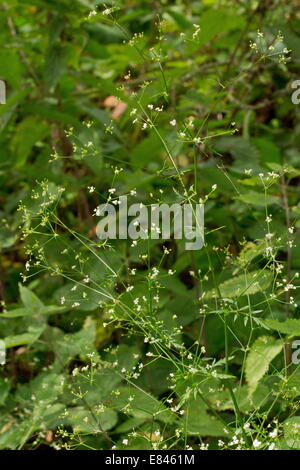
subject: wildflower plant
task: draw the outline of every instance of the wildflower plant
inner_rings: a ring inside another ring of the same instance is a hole
[[[234,2],[227,0],[217,8],[192,2],[186,12],[184,2],[166,2],[156,11],[151,11],[148,2],[115,2],[88,9],[85,2],[76,1],[73,13],[62,7],[68,20],[62,40],[66,42],[56,77],[45,111],[36,95],[36,111],[52,122],[51,136],[41,126],[26,158],[35,153],[40,170],[18,193],[19,207],[14,219],[23,263],[19,287],[20,305],[3,305],[1,319],[7,359],[0,376],[0,405],[6,409],[0,419],[0,448],[21,449],[47,445],[55,449],[238,450],[300,449],[299,370],[292,341],[300,335],[298,297],[300,265],[297,244],[299,240],[299,157],[290,127],[299,135],[298,114],[283,83],[293,72],[293,50],[282,31],[287,29],[293,2],[260,9],[255,2]],[[194,212],[197,203],[205,206],[204,244],[200,250],[187,251],[184,239],[176,238],[171,228],[168,239],[160,238],[163,220],[149,226],[144,235],[131,239],[124,237],[98,238],[96,228],[100,216],[99,205],[112,205],[120,218],[122,197],[151,211],[154,204],[187,204]],[[22,151],[15,136],[14,150],[20,155],[16,168],[22,167]],[[21,380],[15,380],[11,364],[20,369]],[[50,108],[56,99],[62,110]],[[69,45],[67,32],[77,38]],[[22,117],[25,129],[30,117]],[[98,50],[98,41],[105,46],[102,52]],[[44,11],[34,13],[42,20]]]

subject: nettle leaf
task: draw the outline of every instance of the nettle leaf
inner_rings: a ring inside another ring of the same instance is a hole
[[[174,421],[175,417],[173,413],[160,401],[147,392],[141,389],[133,387],[125,386],[119,388],[118,392],[119,394],[112,398],[111,402],[113,407],[121,411],[123,410],[135,417],[150,420],[154,419],[166,423],[170,423]]]
[[[97,413],[95,413],[93,409],[92,412],[82,407],[76,407],[68,410],[68,420],[73,427],[74,432],[81,432],[93,434],[98,434],[104,431],[110,430],[112,428],[117,424],[118,418],[117,414],[114,410],[106,408]]]
[[[76,379],[76,386],[84,394],[87,401],[92,405],[98,405],[106,401],[110,400],[111,395],[123,381],[124,375],[134,369],[138,361],[140,354],[138,348],[125,345],[120,345],[119,347],[113,350],[113,354],[108,353],[105,357],[106,360],[105,367],[101,368],[93,373],[93,379],[91,383],[89,376],[82,373],[74,378],[72,378],[72,384]]]
[[[60,415],[64,405],[56,402],[62,394],[65,382],[65,377],[61,374],[42,372],[30,382],[26,384],[19,385],[14,397],[14,400],[23,408],[25,404],[27,408],[30,409],[30,414],[28,418],[29,427],[32,426],[32,431],[39,428],[47,420],[52,420],[56,418]]]
[[[281,340],[278,340],[270,336],[261,336],[254,342],[246,359],[245,372],[249,388],[249,394],[252,395],[256,389],[259,382],[264,375],[265,375],[269,368],[271,361],[280,353],[283,348],[283,344]]]
[[[252,191],[248,191],[235,197],[235,199],[239,200],[245,203],[245,204],[254,205],[260,207],[265,207],[266,205],[269,206],[274,204],[279,205],[280,203],[280,198],[281,197],[268,194],[263,198],[261,192]]]
[[[300,449],[300,416],[294,416],[296,417],[288,418],[284,423],[284,428],[283,426],[285,440],[287,444],[290,448],[296,449]]]
[[[73,334],[67,334],[62,337],[64,338],[58,338],[54,346],[54,350],[56,355],[56,360],[57,364],[61,366],[70,361],[74,357],[78,355],[84,357],[88,354],[94,354],[96,358],[95,346],[94,346],[96,338],[96,325],[94,320],[89,317],[86,318],[83,328],[79,331]]]
[[[265,138],[253,138],[255,139],[251,139],[251,143],[253,143],[260,153],[260,161],[264,164],[269,162],[276,163],[274,162],[280,163],[281,159],[281,156],[280,151],[277,145],[272,142],[272,141]]]
[[[233,168],[239,171],[243,171],[243,173],[245,169],[251,169],[259,171],[261,168],[259,161],[259,153],[255,146],[251,144],[248,140],[242,137],[224,137],[219,139],[216,143],[216,147],[219,152],[224,153],[230,153],[233,157],[235,162]]]
[[[202,13],[200,20],[201,29],[199,34],[195,43],[199,46],[201,46],[209,41],[211,41],[214,37],[232,29],[236,29],[242,28],[244,23],[244,19],[238,16],[228,9],[220,8],[215,9],[210,9]]]
[[[206,411],[206,407],[201,399],[197,398],[197,399],[190,400],[186,409],[184,418],[181,419],[181,424],[182,430],[186,432],[191,435],[206,436],[225,436],[224,424],[215,417],[211,415]]]
[[[64,385],[64,376],[52,373],[41,373],[28,384],[19,386],[15,396],[16,401],[23,407],[25,403],[30,412],[29,417],[17,425],[18,428],[20,424],[23,431],[20,437],[20,442],[19,449],[23,446],[33,433],[39,429],[46,427],[48,423],[58,420],[64,408],[63,404],[55,403],[60,394],[62,393]]]
[[[248,392],[248,385],[243,385],[234,390],[236,400],[239,408],[241,412],[247,413],[251,410],[257,410],[266,404],[266,402],[270,393],[269,389],[263,384],[258,384],[256,389],[252,396],[249,397]],[[235,406],[229,391],[227,388],[221,391],[213,392],[209,395],[209,401],[214,404],[218,411],[235,410]]]
[[[117,432],[115,433],[126,433],[134,429],[139,427],[140,425],[144,423],[145,419],[143,418],[138,418],[132,417],[134,418],[130,418],[124,422],[119,425],[118,426],[115,431]]]
[[[290,318],[282,322],[278,320],[274,319],[266,319],[261,322],[266,325],[270,329],[278,331],[280,333],[285,334],[291,336],[300,336],[300,320],[298,319],[294,319]]]
[[[134,148],[131,153],[131,161],[140,168],[141,168],[153,162],[161,152],[163,148],[162,144],[158,138],[155,133],[150,133],[150,135],[144,139],[139,142]]]
[[[32,394],[34,394],[35,398],[37,402],[36,406],[43,406],[48,403],[55,401],[58,396],[62,393],[64,385],[64,377],[62,374],[50,373],[42,373],[38,376],[30,383],[29,388]]]
[[[239,258],[238,259],[241,264],[244,265],[251,262],[253,259],[259,255],[261,255],[265,252],[266,246],[265,247],[265,242],[260,243],[248,242],[242,249],[239,254]]]
[[[260,273],[255,271],[244,275],[244,274],[233,278],[226,281],[219,286],[220,292],[222,297],[230,298],[239,297],[242,295],[251,295],[264,290],[267,289],[271,282],[273,277],[271,272],[264,272]],[[213,289],[206,294],[206,298],[210,298],[218,296],[217,290]]]

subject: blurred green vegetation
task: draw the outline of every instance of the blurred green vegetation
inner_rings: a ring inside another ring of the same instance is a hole
[[[291,362],[291,341],[300,335],[300,318],[297,304],[299,255],[300,105],[292,104],[293,82],[300,78],[300,13],[298,0],[233,0],[119,1],[115,3],[89,0],[12,0],[2,3],[0,23],[0,78],[7,83],[7,102],[0,106],[0,256],[1,336],[7,347],[7,361],[0,369],[0,449],[78,448],[83,449],[135,449],[300,448],[300,433],[290,436],[299,419],[299,371]],[[205,201],[205,249],[193,252],[186,251],[182,240],[112,240],[104,244],[97,239],[95,209],[99,204],[125,194],[135,203]]]

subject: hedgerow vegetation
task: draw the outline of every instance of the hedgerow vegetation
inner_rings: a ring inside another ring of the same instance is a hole
[[[300,336],[299,283],[300,196],[299,106],[292,103],[292,83],[300,77],[300,18],[298,0],[123,0],[112,2],[89,0],[12,0],[3,3],[0,22],[0,78],[7,83],[7,101],[0,106],[1,293],[0,335],[6,346],[6,360],[0,369],[0,449],[122,449],[283,450],[300,448],[300,373],[295,340]],[[99,240],[96,234],[98,205],[108,201],[118,207],[119,197],[126,195],[130,203],[205,204],[205,244],[201,250],[186,251],[184,239]]]

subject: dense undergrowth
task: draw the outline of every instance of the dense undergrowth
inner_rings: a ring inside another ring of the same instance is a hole
[[[176,449],[300,449],[300,375],[296,340],[300,335],[298,297],[300,261],[299,242],[300,195],[299,106],[292,103],[292,83],[300,77],[300,12],[296,0],[121,1],[112,4],[89,0],[13,0],[5,2],[1,17],[0,77],[7,83],[7,103],[0,106],[1,291],[2,305],[0,324],[7,357],[0,370],[0,448],[5,449]],[[118,209],[119,197],[126,195],[130,202],[150,206],[155,203],[205,204],[205,244],[201,250],[187,251],[183,239],[99,240],[96,234],[99,204],[110,202]]]

